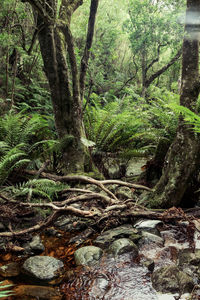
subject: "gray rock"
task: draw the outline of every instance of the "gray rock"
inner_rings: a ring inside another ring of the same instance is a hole
[[[177,266],[175,266],[169,265],[171,266],[162,267],[159,269],[153,272],[152,277],[152,284],[155,289],[159,292],[166,293],[177,293],[177,292],[181,294],[189,292],[191,292],[194,286],[194,283],[192,277],[181,271],[180,270]]]
[[[135,222],[137,223],[133,226],[139,230],[147,231],[148,232],[158,235],[160,235],[159,230],[158,232],[157,226],[160,224],[162,224],[162,221],[156,220],[141,220],[137,222]]]
[[[98,248],[100,247],[90,246],[85,246],[87,247],[78,248],[80,249],[76,250],[74,254],[76,265],[92,265],[98,262],[101,257],[103,253],[102,249]]]
[[[122,200],[131,199],[133,196],[131,189],[128,187],[118,187],[116,191],[116,195],[118,199]]]
[[[82,218],[74,217],[70,217],[72,218],[62,218],[58,220],[55,224],[55,228],[56,227],[64,231],[68,232],[72,232],[81,231],[87,228],[91,221],[90,220],[86,220]]]
[[[64,266],[63,262],[53,257],[45,256],[35,256],[28,258],[24,263],[22,268],[23,272],[30,277],[36,280],[50,281],[62,274],[64,270],[63,268]]]
[[[140,260],[140,263],[144,266],[151,272],[153,272],[155,265],[154,261],[151,259],[144,257],[143,256]]]
[[[189,249],[184,249],[179,252],[178,261],[179,259],[179,265],[182,266],[184,264],[189,264],[191,265],[200,266],[200,249],[196,250],[195,251],[194,253],[191,249],[187,248]]]
[[[120,238],[129,238],[133,241],[136,241],[140,239],[141,235],[138,234],[138,230],[134,228],[130,225],[125,225],[118,227],[104,232],[100,235],[98,236],[94,242],[94,244],[102,248],[106,248],[110,246],[111,243]]]
[[[37,236],[34,236],[32,240],[29,244],[30,249],[35,253],[42,253],[45,249],[45,248],[41,240],[39,235],[35,235]]]
[[[142,165],[143,167],[146,163],[148,159],[146,158],[134,157],[136,158],[133,158],[129,161],[128,166],[126,172],[126,177],[134,176],[138,176],[139,175],[143,172],[142,169]]]
[[[164,243],[164,242],[163,238],[160,237],[154,234],[144,231],[143,233],[142,231],[142,237],[139,241],[139,246],[142,246],[146,244],[150,244],[154,243],[157,246],[162,247]]]
[[[110,246],[108,251],[113,254],[116,255],[120,255],[126,253],[131,252],[131,253],[134,257],[138,256],[138,249],[136,245],[129,239],[125,238],[121,238],[113,242]]]

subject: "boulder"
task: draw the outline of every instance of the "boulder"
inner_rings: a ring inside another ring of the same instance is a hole
[[[118,227],[104,232],[100,235],[98,236],[94,242],[94,244],[102,248],[106,248],[110,246],[111,243],[118,239],[123,238],[128,238],[132,240],[134,242],[138,241],[141,237],[142,236],[138,234],[138,230],[134,228],[130,225],[125,225]]]
[[[22,269],[23,273],[36,280],[45,281],[50,281],[58,277],[63,274],[64,268],[63,270],[64,265],[62,261],[57,259],[53,257],[45,256],[35,256],[28,258],[24,263]]]
[[[91,246],[87,246],[77,249],[74,254],[76,265],[92,265],[98,262],[100,259],[103,253],[102,249],[98,248],[100,247]]]
[[[182,294],[184,293],[191,292],[194,286],[194,283],[192,277],[183,272],[176,266],[171,265],[169,266],[161,267],[161,268],[153,272],[152,277],[152,284],[156,291],[164,293],[178,293]]]
[[[138,255],[138,249],[136,245],[129,239],[125,238],[121,238],[113,242],[110,246],[108,250],[108,251],[116,256],[116,255],[120,255],[126,253],[131,252],[131,254],[135,257],[139,256]]]
[[[148,244],[152,244],[152,243],[156,245],[154,246],[162,247],[164,243],[164,242],[163,238],[160,237],[154,234],[144,231],[143,233],[142,231],[142,237],[139,241],[139,243],[138,241],[139,246],[147,245]]]

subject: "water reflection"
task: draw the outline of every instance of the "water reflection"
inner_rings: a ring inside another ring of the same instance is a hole
[[[152,287],[149,274],[147,268],[134,262],[132,256],[129,254],[125,254],[115,258],[104,258],[99,266],[94,267],[82,270],[76,278],[65,284],[63,288],[65,291],[65,299],[74,300],[72,299],[93,300],[97,299],[108,300],[145,300],[157,300],[158,298],[156,292]]]

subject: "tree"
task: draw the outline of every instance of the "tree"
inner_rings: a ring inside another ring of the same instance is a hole
[[[170,5],[169,1],[162,1],[164,2],[149,0],[129,0],[129,19],[124,24],[124,29],[128,32],[133,56],[134,63],[137,67],[137,69],[141,69],[141,73],[142,95],[145,96],[145,92],[152,82],[162,74],[180,58],[181,54],[180,45],[180,38],[182,34],[182,27],[177,22],[177,10],[174,6]],[[167,60],[163,58],[167,56]]]
[[[66,0],[58,1],[54,0],[48,1],[22,0],[22,2],[29,2],[32,6],[34,12],[35,22],[37,26],[39,42],[44,64],[44,70],[48,79],[51,93],[56,128],[59,138],[62,142],[63,152],[63,163],[65,168],[68,172],[81,171],[84,169],[85,155],[87,155],[87,149],[83,141],[85,135],[82,117],[82,101],[84,90],[84,83],[89,57],[89,53],[92,43],[95,20],[99,0],[91,0],[90,15],[88,26],[88,31],[85,49],[82,59],[80,77],[75,53],[73,39],[70,28],[71,19],[72,15],[77,8],[82,5],[83,0]]]
[[[178,206],[181,202],[189,184],[198,167],[200,157],[199,154],[200,145],[199,136],[192,130],[191,126],[186,124],[182,116],[180,116],[176,137],[169,150],[166,157],[163,173],[153,193],[149,198],[151,207],[163,207]],[[194,112],[196,111],[196,103],[199,93],[200,84],[199,83],[199,42],[200,22],[199,18],[200,12],[200,4],[198,0],[187,0],[186,20],[185,27],[185,34],[182,51],[182,72],[181,87],[180,104]]]

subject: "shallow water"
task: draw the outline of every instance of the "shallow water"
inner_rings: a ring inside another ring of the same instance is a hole
[[[103,258],[100,265],[98,266],[83,270],[73,281],[67,283],[62,287],[65,291],[65,299],[74,299],[91,300],[99,299],[110,300],[108,299],[117,300],[150,300],[157,300],[158,298],[156,293],[151,284],[149,272],[147,268],[134,262],[132,256],[129,254],[125,254],[115,258]]]

